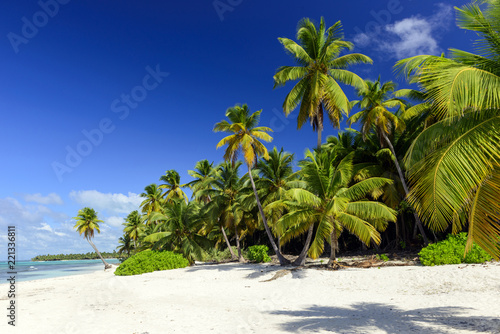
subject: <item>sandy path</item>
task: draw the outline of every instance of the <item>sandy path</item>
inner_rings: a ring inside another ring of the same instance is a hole
[[[500,333],[500,263],[484,265],[455,265],[436,267],[394,267],[332,271],[299,270],[273,281],[261,282],[272,277],[280,267],[264,265],[245,265],[233,264],[200,266],[128,277],[118,277],[106,272],[17,283],[17,324],[15,328],[7,325],[7,284],[0,285],[0,308],[4,314],[0,318],[0,333],[21,333],[25,334],[48,333],[118,333],[122,334],[197,333],[461,333]]]

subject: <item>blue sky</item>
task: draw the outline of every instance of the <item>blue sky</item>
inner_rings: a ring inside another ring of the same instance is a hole
[[[355,50],[373,58],[375,65],[350,68],[366,79],[397,80],[402,87],[405,83],[393,75],[392,67],[398,59],[418,54],[439,54],[451,47],[470,50],[474,36],[456,28],[453,6],[461,6],[466,1],[413,1],[409,0],[367,1],[291,1],[231,0],[186,2],[134,1],[106,1],[93,3],[64,0],[21,1],[0,2],[0,111],[1,117],[0,145],[2,154],[0,200],[0,240],[6,241],[7,225],[16,225],[18,233],[18,258],[27,259],[38,254],[88,252],[92,249],[72,228],[74,224],[71,218],[84,206],[94,207],[105,222],[94,243],[103,251],[113,251],[122,232],[121,219],[141,203],[139,195],[149,183],[157,183],[167,169],[177,169],[183,183],[192,180],[187,173],[201,159],[220,162],[223,152],[214,148],[222,135],[212,132],[213,124],[224,118],[225,109],[237,103],[247,103],[253,111],[263,109],[261,124],[275,129],[274,140],[268,147],[282,147],[302,158],[304,150],[315,145],[317,136],[307,125],[297,132],[295,112],[287,119],[282,115],[281,104],[291,85],[273,90],[272,76],[279,66],[294,64],[278,42],[277,37],[295,38],[297,22],[305,16],[317,21],[323,15],[328,26],[342,20],[346,39],[355,42]],[[337,134],[337,130],[326,123],[324,137]],[[6,259],[6,245],[0,249],[0,261]],[[348,97],[355,98],[353,88],[345,87]]]

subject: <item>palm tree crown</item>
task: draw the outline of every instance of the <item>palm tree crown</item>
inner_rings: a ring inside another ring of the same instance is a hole
[[[343,114],[348,114],[350,107],[349,100],[338,83],[342,83],[361,88],[365,85],[362,79],[354,73],[347,70],[348,65],[363,63],[373,63],[369,57],[358,53],[339,56],[343,51],[353,49],[353,44],[343,39],[344,38],[340,21],[327,29],[323,17],[318,28],[309,18],[304,18],[299,23],[296,36],[298,43],[287,38],[279,38],[287,53],[291,54],[299,66],[283,66],[279,68],[274,76],[274,87],[283,86],[289,81],[299,80],[286,97],[282,107],[284,112],[287,116],[300,104],[299,114],[297,118],[297,126],[299,130],[308,119],[314,130],[318,132],[318,148],[321,144],[321,132],[323,128],[323,111],[326,110],[327,115],[334,127],[338,127]]]

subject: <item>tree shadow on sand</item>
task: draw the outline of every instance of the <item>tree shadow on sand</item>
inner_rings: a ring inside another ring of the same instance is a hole
[[[262,279],[270,274],[285,270],[289,271],[294,279],[304,278],[306,274],[304,270],[297,270],[297,268],[289,267],[285,267],[277,265],[254,263],[236,263],[216,264],[209,263],[205,264],[198,264],[194,266],[187,268],[187,272],[212,271],[218,271],[223,272],[227,271],[240,270],[244,271],[248,274],[244,277],[247,279]]]
[[[295,333],[325,331],[336,333],[369,333],[374,332],[397,333],[452,333],[457,330],[469,330],[477,332],[494,333],[500,333],[500,319],[491,317],[475,317],[466,315],[468,308],[454,307],[442,307],[418,309],[409,311],[401,310],[394,306],[380,303],[359,303],[348,307],[312,306],[302,311],[273,311],[269,314],[290,316],[296,319],[280,325],[283,330]]]

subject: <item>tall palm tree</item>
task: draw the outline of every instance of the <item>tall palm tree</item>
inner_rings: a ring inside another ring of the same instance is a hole
[[[144,231],[146,226],[144,225],[140,215],[138,211],[136,210],[130,213],[125,219],[126,222],[123,225],[125,226],[124,231],[133,241],[134,245],[134,249],[137,249],[137,241],[141,235]]]
[[[323,18],[321,18],[319,28],[306,17],[299,22],[297,32],[297,42],[287,38],[277,38],[286,50],[297,62],[297,66],[283,66],[279,68],[274,76],[274,87],[283,86],[289,81],[299,80],[285,98],[283,105],[283,111],[287,116],[300,104],[299,114],[297,118],[297,126],[299,130],[308,119],[318,136],[317,147],[321,147],[321,135],[323,128],[324,110],[334,127],[338,127],[343,114],[347,115],[350,109],[349,100],[338,83],[342,83],[363,89],[365,83],[359,76],[347,70],[349,65],[364,63],[373,63],[370,58],[362,54],[356,53],[339,56],[345,50],[351,50],[353,46],[352,42],[345,41],[340,20],[327,29]]]
[[[217,225],[220,229],[224,237],[224,239],[233,259],[239,258],[240,263],[244,261],[241,252],[240,240],[241,224],[244,214],[244,208],[242,205],[242,197],[243,181],[239,176],[239,169],[241,162],[232,163],[230,162],[224,162],[215,168],[213,177],[210,182],[210,187],[200,191],[199,196],[212,199],[204,206],[204,211],[207,215],[212,225]],[[237,258],[233,251],[226,233],[225,228],[234,230],[238,254]],[[207,230],[213,227],[208,225]]]
[[[396,65],[396,69],[418,84],[433,107],[437,122],[423,131],[415,140],[405,156],[405,164],[409,172],[409,179],[413,186],[409,198],[410,203],[415,206],[431,229],[441,231],[452,225],[452,232],[458,232],[468,225],[469,238],[466,249],[470,250],[474,240],[496,259],[500,259],[500,204],[497,199],[500,195],[500,89],[500,0],[485,0],[457,8],[457,23],[460,28],[475,32],[479,37],[476,44],[476,54],[451,48],[449,58],[423,55],[401,60]]]
[[[160,181],[164,181],[164,184],[160,185],[159,188],[166,189],[166,191],[163,196],[167,203],[173,199],[184,199],[187,204],[188,199],[182,188],[188,186],[184,184],[180,184],[180,176],[177,171],[173,170],[167,170],[164,175],[160,177]]]
[[[407,102],[392,95],[397,85],[391,81],[382,84],[379,79],[374,82],[366,80],[366,88],[357,89],[357,94],[361,97],[361,101],[354,101],[352,105],[359,105],[361,110],[357,113],[351,116],[348,121],[351,125],[357,122],[361,122],[361,132],[364,140],[366,140],[368,134],[374,132],[378,136],[381,148],[389,147],[394,158],[394,163],[405,192],[406,197],[409,193],[409,189],[399,163],[397,155],[391,140],[388,136],[394,136],[396,131],[402,131],[405,127],[405,123],[388,109],[394,108],[405,109],[407,105]],[[427,244],[428,240],[418,215],[414,213],[415,221],[419,229],[425,244]]]
[[[209,243],[205,237],[199,233],[204,223],[204,218],[200,213],[200,204],[195,202],[186,203],[183,199],[174,198],[169,202],[165,204],[165,214],[159,213],[153,213],[153,220],[162,222],[164,232],[156,232],[144,238],[144,241],[154,244],[153,248],[169,250],[180,253],[189,260],[191,264],[197,259],[203,259],[204,247],[208,247]]]
[[[317,224],[316,233],[309,250],[309,255],[312,259],[318,257],[323,253],[325,241],[331,244],[331,255],[328,265],[333,265],[338,247],[337,240],[344,229],[355,235],[368,246],[372,240],[377,245],[380,241],[380,235],[377,229],[385,229],[387,221],[395,221],[396,212],[380,202],[366,200],[367,195],[391,182],[391,180],[380,178],[370,178],[350,186],[353,173],[353,152],[346,157],[335,167],[334,162],[336,157],[335,152],[325,150],[312,152],[308,150],[306,154],[306,159],[300,162],[303,180],[308,184],[308,189],[293,189],[290,197],[294,199],[285,202],[289,209],[289,213],[285,214],[278,222],[278,228],[282,234],[282,238],[285,242],[305,232],[312,225]]]
[[[104,222],[98,219],[97,214],[94,209],[87,207],[82,208],[84,209],[79,210],[77,216],[72,218],[76,220],[76,223],[74,227],[79,233],[81,235],[83,234],[84,237],[89,243],[101,259],[105,266],[105,270],[111,268],[112,266],[106,262],[91,240],[94,236],[95,231],[100,234],[99,222],[100,223]]]
[[[142,208],[142,212],[149,215],[153,212],[161,212],[163,198],[162,200],[162,190],[155,184],[151,184],[145,187],[145,192],[141,193],[139,196],[145,198],[140,205]]]
[[[258,157],[261,156],[265,159],[269,158],[267,148],[259,141],[262,140],[268,142],[272,141],[272,137],[267,133],[273,131],[269,128],[265,127],[257,127],[262,110],[250,114],[249,107],[245,104],[241,106],[237,105],[226,110],[226,116],[230,122],[226,120],[216,123],[213,130],[216,132],[226,132],[231,134],[224,138],[217,144],[217,148],[227,145],[224,155],[225,160],[235,162],[239,151],[243,153],[244,160],[248,168],[248,173],[262,220],[267,234],[273,249],[277,256],[281,265],[286,265],[289,261],[284,258],[276,245],[269,227],[257,192],[252,174],[252,169],[255,164]]]

